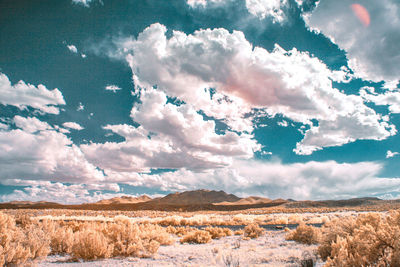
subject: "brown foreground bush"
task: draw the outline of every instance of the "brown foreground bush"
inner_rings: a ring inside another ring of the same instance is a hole
[[[259,224],[254,223],[246,226],[243,231],[244,231],[244,236],[248,238],[256,238],[264,234],[265,230],[258,225]]]
[[[154,254],[158,249],[160,245],[170,245],[174,240],[166,230],[160,226],[151,224],[139,224],[133,223],[128,219],[119,218],[111,222],[58,222],[47,220],[41,222],[37,221],[33,221],[27,218],[20,218],[17,222],[13,217],[0,212],[0,267],[9,264],[20,265],[37,259],[46,257],[49,254],[67,254],[76,259],[92,260],[102,258],[122,256],[148,257]]]
[[[17,265],[21,265],[31,260],[46,257],[50,251],[50,241],[47,235],[43,231],[32,224],[24,224],[23,227],[17,227],[14,218],[1,212],[0,213],[0,265],[3,266],[11,264]]]
[[[400,211],[393,211],[388,214],[381,214],[375,213],[361,214],[356,217],[345,217],[335,219],[325,224],[320,230],[310,226],[300,224],[296,230],[289,232],[287,239],[307,244],[320,243],[318,249],[318,253],[322,260],[326,261],[325,267],[345,267],[349,266],[354,267],[370,266],[385,267],[395,267],[400,266]]]
[[[210,233],[207,231],[202,230],[198,230],[194,232],[192,232],[184,236],[180,241],[182,244],[185,243],[191,243],[204,244],[210,242],[212,238],[211,237]]]
[[[319,242],[319,239],[320,233],[318,229],[314,227],[306,225],[305,223],[300,223],[298,227],[294,230],[287,233],[286,240],[292,240],[301,243],[311,245],[311,244],[315,244]]]
[[[385,217],[378,214],[362,214],[355,218],[348,218],[335,221],[322,228],[323,237],[318,251],[323,259],[327,259],[326,267],[357,266],[400,266],[400,211],[392,212]]]

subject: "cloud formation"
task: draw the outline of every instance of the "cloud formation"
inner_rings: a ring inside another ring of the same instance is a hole
[[[81,5],[85,7],[89,7],[91,2],[94,0],[72,0],[72,3],[75,4]]]
[[[391,158],[399,154],[399,152],[393,152],[390,150],[388,150],[386,154],[386,158]]]
[[[287,4],[287,0],[243,0],[249,13],[254,16],[262,20],[266,18],[271,18],[273,22],[284,22],[285,16],[283,10]],[[231,0],[187,0],[187,4],[193,8],[200,7],[204,8],[212,6],[220,6],[229,2],[234,2]]]
[[[208,188],[216,190],[224,190],[242,196],[259,195],[271,198],[291,198],[299,200],[314,199],[343,199],[358,196],[380,196],[392,191],[394,197],[400,197],[400,179],[379,178],[379,173],[382,169],[382,165],[374,162],[344,163],[338,163],[334,161],[318,162],[311,161],[306,163],[283,164],[279,162],[265,162],[253,160],[236,160],[231,167],[198,172],[182,169],[175,172],[168,172],[154,175],[121,173],[109,173],[110,177],[121,180],[126,179],[132,186],[141,186],[146,185],[164,190],[192,190],[200,188]]]
[[[113,132],[125,138],[124,142],[117,143],[107,142],[103,144],[94,143],[81,145],[82,150],[90,161],[105,169],[127,172],[147,172],[152,168],[168,168],[175,169],[184,168],[197,170],[222,167],[230,165],[233,157],[249,158],[253,157],[253,152],[261,148],[250,134],[240,134],[230,131],[220,134],[215,133],[215,122],[211,120],[205,120],[190,104],[182,104],[178,106],[168,102],[165,92],[153,89],[149,89],[141,92],[140,104],[135,104],[131,112],[131,118],[142,126],[136,128],[129,125],[108,125],[104,128]]]
[[[245,38],[242,32],[236,31],[229,33],[226,29],[200,30],[191,35],[174,31],[169,39],[166,35],[167,27],[155,23],[139,34],[137,40],[128,39],[120,44],[120,49],[128,53],[126,58],[132,70],[137,93],[143,88],[157,87],[169,96],[177,98],[192,105],[196,110],[201,110],[208,116],[223,120],[232,130],[252,132],[253,127],[251,119],[248,115],[255,108],[265,110],[269,115],[282,114],[288,118],[312,126],[294,151],[300,154],[308,154],[328,146],[337,146],[360,139],[382,140],[396,133],[394,126],[382,120],[381,116],[363,103],[363,98],[355,95],[347,95],[332,86],[332,80],[347,82],[348,78],[346,67],[336,71],[331,71],[321,61],[295,49],[287,51],[276,45],[272,53],[260,47],[253,47]],[[313,125],[312,120],[318,120],[318,126]]]
[[[17,128],[11,129],[0,130],[0,180],[10,179],[41,180],[69,182],[90,182],[103,181],[104,177],[103,173],[87,161],[84,155],[78,147],[66,136],[47,123],[32,117],[25,118],[20,116],[15,116],[13,122]]]
[[[112,91],[114,93],[115,93],[120,90],[123,89],[115,85],[107,85],[105,88],[105,90]]]
[[[115,192],[119,192],[121,188],[116,184],[107,184],[103,185],[99,184],[80,184],[80,183],[68,185],[58,182],[27,180],[9,180],[2,184],[25,186],[23,189],[18,189],[9,194],[3,195],[0,198],[1,201],[44,201],[42,200],[65,204],[72,204],[91,203],[96,202],[102,199],[108,199],[113,197],[117,197],[125,195],[123,193],[102,193],[101,190],[110,190]],[[93,193],[90,193],[90,190],[97,190]]]
[[[75,45],[67,45],[67,47],[71,52],[76,54],[77,52],[78,54],[78,51]]]
[[[75,122],[66,122],[62,124],[64,125],[63,126],[66,128],[75,130],[79,131],[85,129],[82,126]]]
[[[354,71],[355,75],[363,79],[370,80],[378,82],[382,80],[387,81],[398,81],[400,78],[400,58],[398,55],[398,44],[400,40],[400,7],[398,1],[394,0],[385,0],[381,1],[369,0],[362,1],[364,12],[365,22],[360,21],[357,14],[355,15],[348,0],[327,0],[325,1],[319,1],[315,9],[310,13],[305,15],[306,24],[312,29],[321,32],[328,37],[342,49],[346,51],[350,68]],[[366,25],[367,20],[365,12],[369,14],[370,22]]]
[[[40,111],[44,113],[59,114],[59,109],[56,105],[65,105],[65,102],[62,93],[56,88],[52,90],[48,90],[45,86],[40,84],[36,88],[34,85],[28,84],[21,80],[17,83],[13,85],[5,74],[0,73],[0,104],[6,105],[10,105],[15,106],[20,109],[24,109],[28,107],[31,107]]]

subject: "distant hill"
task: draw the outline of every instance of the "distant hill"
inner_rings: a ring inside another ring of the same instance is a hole
[[[118,204],[137,203],[146,202],[151,200],[153,199],[146,195],[143,195],[138,197],[128,196],[116,197],[109,199],[104,199],[99,201],[93,204]]]
[[[252,197],[242,198],[237,201],[231,202],[226,201],[222,202],[212,203],[215,205],[252,205],[257,204],[270,203],[272,200],[268,198],[259,197],[255,196],[250,196]]]
[[[150,201],[148,202],[154,205],[196,205],[209,204],[221,202],[232,202],[239,201],[240,198],[232,194],[228,194],[223,191],[206,190],[202,189],[201,190],[189,191],[173,193],[161,198]]]
[[[279,207],[291,209],[304,208],[321,208],[326,207],[330,208],[345,207],[366,207],[390,205],[396,206],[400,205],[400,200],[382,200],[378,198],[370,197],[346,199],[342,200],[299,201],[291,199],[272,199],[254,196],[244,198],[240,198],[232,194],[229,194],[223,191],[205,190],[198,190],[173,193],[166,196],[153,199],[146,195],[138,197],[130,196],[117,197],[99,201],[95,203],[86,203],[75,205],[64,205],[52,202],[41,201],[37,202],[25,201],[16,201],[0,203],[0,209],[65,209],[88,210],[153,210],[176,211],[188,211],[211,210],[230,211],[257,208]]]

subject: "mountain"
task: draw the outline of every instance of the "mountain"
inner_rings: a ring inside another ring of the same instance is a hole
[[[250,197],[239,199],[238,201],[232,202],[223,201],[225,202],[212,203],[215,205],[250,205],[259,204],[270,203],[272,200],[268,198],[258,197],[256,196],[252,196]]]
[[[151,200],[153,199],[146,195],[143,195],[138,197],[128,196],[116,197],[109,199],[104,199],[99,201],[93,204],[122,204],[135,203],[139,203],[146,202]]]
[[[221,202],[232,202],[239,201],[240,198],[232,194],[228,194],[223,191],[206,190],[202,189],[202,190],[189,191],[173,193],[161,198],[149,201],[149,203],[157,205],[199,205],[216,203]]]

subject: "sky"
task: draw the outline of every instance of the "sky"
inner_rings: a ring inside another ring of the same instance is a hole
[[[163,0],[132,0],[122,1],[100,0],[0,0],[0,194],[0,202],[20,200],[80,203],[125,195],[142,195],[158,196],[178,191],[202,189],[221,190],[243,197],[254,195],[275,198],[306,200],[341,199],[366,196],[387,199],[400,198],[400,136],[400,53],[398,47],[400,39],[400,3],[396,0]]]

